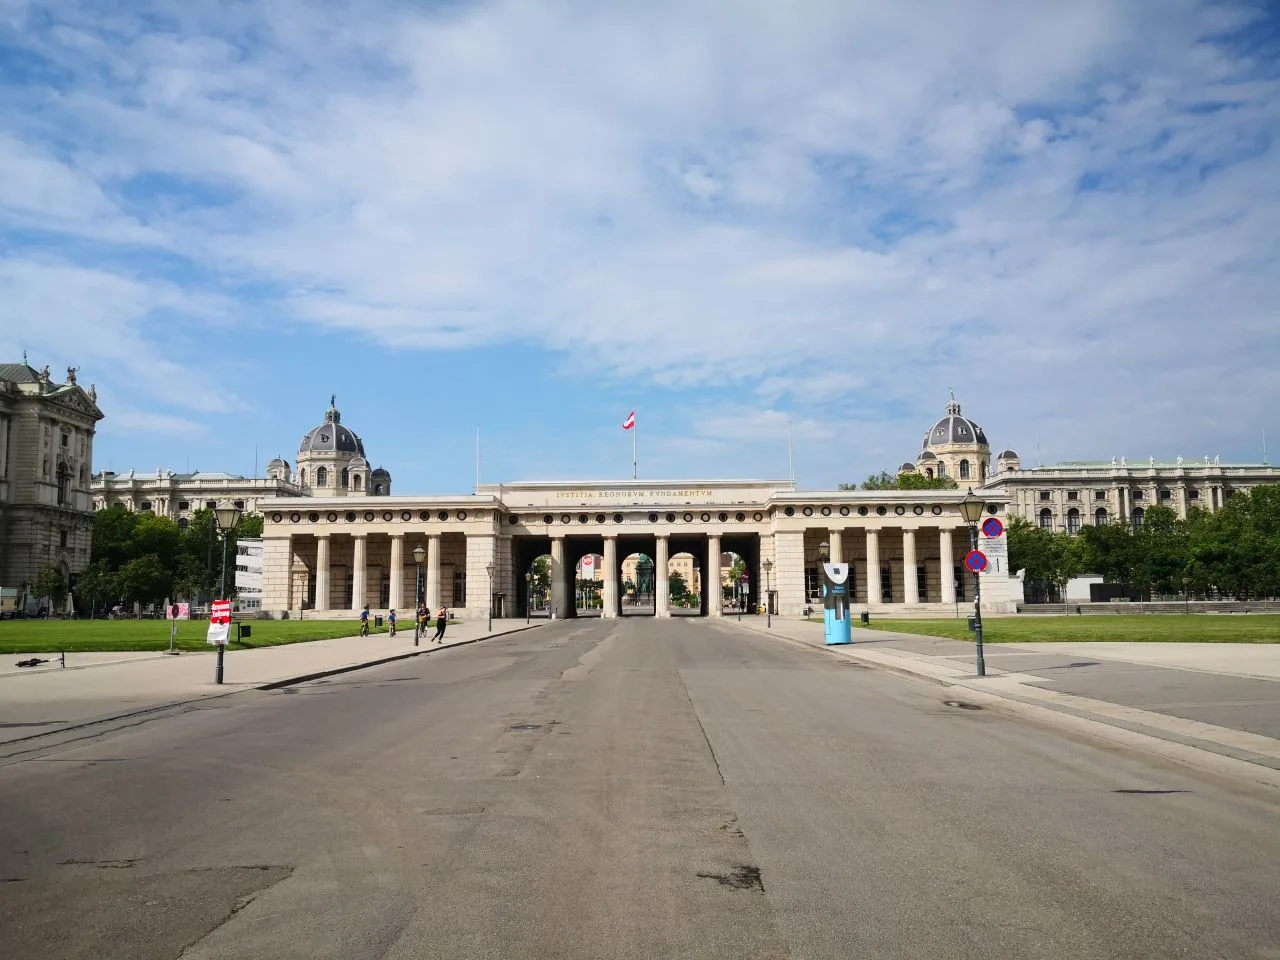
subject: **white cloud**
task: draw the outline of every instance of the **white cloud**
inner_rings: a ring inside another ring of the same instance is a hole
[[[76,145],[58,159],[48,127],[25,121],[0,142],[15,174],[0,192],[0,212],[75,234],[104,217],[123,241],[189,260],[199,274],[294,291],[278,305],[293,320],[353,331],[390,346],[468,347],[527,342],[563,349],[567,366],[679,387],[737,384],[775,408],[801,402],[829,420],[932,415],[950,385],[1011,444],[1054,422],[1054,453],[1064,456],[1143,435],[1159,450],[1243,419],[1248,430],[1280,397],[1270,366],[1279,351],[1275,226],[1280,212],[1278,77],[1231,47],[1223,35],[1250,22],[1249,8],[1181,0],[1064,3],[704,2],[595,6],[510,2],[443,8],[292,3],[235,6],[154,1],[151,22],[122,8],[107,29],[95,4],[65,5],[56,30],[27,22],[23,39],[80,80],[46,107]],[[193,368],[171,365],[141,317],[160,306],[207,317],[235,312],[153,270],[33,266],[28,254],[5,277],[9,294],[55,318],[83,350],[124,365],[155,393]],[[130,181],[145,174],[186,186],[190,195],[161,203]]]

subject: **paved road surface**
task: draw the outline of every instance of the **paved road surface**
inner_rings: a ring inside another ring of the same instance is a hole
[[[529,633],[292,688],[209,701],[0,767],[0,956],[88,958],[487,958],[816,957],[1025,958],[1280,957],[1280,804],[1261,789],[1215,779],[997,712],[946,705],[947,691],[719,622],[560,622]]]

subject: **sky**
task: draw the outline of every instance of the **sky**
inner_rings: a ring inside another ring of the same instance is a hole
[[[302,435],[322,420],[331,396],[399,494],[469,492],[480,430],[483,481],[630,478],[632,446],[620,423],[634,408],[641,479],[787,478],[789,430],[798,487],[821,490],[912,460],[952,391],[998,450],[1015,448],[1027,464],[1124,456],[1259,462],[1265,433],[1280,448],[1280,4],[1186,0],[646,0],[642,2],[213,2],[209,0],[0,1],[0,360],[77,367],[105,413],[95,444],[95,469],[262,471],[273,455],[293,461]]]

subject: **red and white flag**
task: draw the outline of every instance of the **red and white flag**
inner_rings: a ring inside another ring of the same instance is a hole
[[[635,412],[633,409],[628,415],[622,424],[622,429],[629,430],[634,428],[636,420],[635,416]]]

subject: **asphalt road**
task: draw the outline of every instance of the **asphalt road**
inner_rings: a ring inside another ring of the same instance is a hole
[[[1280,803],[1260,788],[1210,777],[1000,712],[947,704],[948,691],[714,621],[574,621],[313,684],[211,701],[0,765],[0,956],[8,958],[534,958],[695,957],[1144,958],[1280,958]]]

